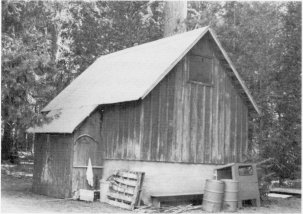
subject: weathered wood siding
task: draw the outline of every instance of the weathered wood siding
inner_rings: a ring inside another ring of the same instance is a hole
[[[98,109],[92,114],[74,131],[73,138],[73,149],[72,172],[72,193],[74,194],[77,190],[82,189],[89,189],[91,188],[88,184],[86,177],[87,166],[89,158],[91,159],[91,163],[93,167],[94,183],[94,188],[99,190],[99,180],[101,179],[103,170],[101,167],[103,166],[103,159],[104,147],[103,142],[100,135],[101,123],[102,119]]]
[[[220,164],[237,161],[242,161],[247,151],[247,133],[248,111],[247,104],[243,101],[228,74],[223,67],[209,42],[205,36],[190,52],[213,57],[213,81],[211,85],[200,84],[188,81],[189,77],[189,54],[185,56],[163,80],[153,89],[151,93],[142,100],[135,102],[130,102],[104,106],[103,122],[101,131],[105,146],[106,154],[105,158],[109,159],[140,160],[197,163],[205,163]]]
[[[103,163],[104,145],[100,134],[102,117],[98,109],[93,114],[88,117],[75,131],[73,134],[37,134],[35,144],[34,166],[33,181],[33,191],[39,194],[51,196],[58,198],[70,198],[78,189],[90,189],[86,179],[86,171],[89,157],[93,166],[94,182],[94,188],[99,190],[99,181],[102,176],[103,168],[102,169]]]
[[[60,134],[38,134],[35,143],[34,167],[33,180],[33,191],[40,194],[51,196],[59,198],[67,198],[71,196],[71,164],[72,138],[71,134],[66,135]]]

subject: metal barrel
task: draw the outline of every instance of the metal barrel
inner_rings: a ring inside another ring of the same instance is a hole
[[[222,206],[223,197],[224,193],[224,182],[217,180],[213,180],[207,179],[205,185],[203,200],[202,209],[208,212],[218,212],[221,210]]]
[[[236,212],[237,210],[238,201],[239,183],[238,181],[230,179],[223,179],[220,181],[223,181],[225,185],[224,190],[223,206],[223,210],[227,212]]]

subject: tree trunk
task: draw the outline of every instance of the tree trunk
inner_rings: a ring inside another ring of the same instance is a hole
[[[3,133],[1,141],[1,158],[2,160],[6,160],[10,159],[12,153],[11,153],[13,145],[12,128],[12,124],[10,120],[9,119],[9,109],[8,105],[10,104],[10,100],[9,96],[5,96],[4,100],[5,105],[2,106],[2,112],[3,128]]]
[[[186,23],[185,23],[187,15],[187,1],[185,0],[178,0],[176,1],[167,1],[164,8],[164,37],[167,37],[178,33],[185,32],[186,30]]]
[[[56,64],[58,49],[58,28],[55,22],[51,27],[50,33],[51,35],[51,46],[52,50],[50,51],[52,51],[51,56],[52,63],[55,65]]]
[[[11,136],[12,130],[11,126],[8,122],[4,122],[4,127],[3,134],[1,142],[1,158],[2,160],[6,160],[10,159],[11,155],[11,154],[13,143],[12,134]]]

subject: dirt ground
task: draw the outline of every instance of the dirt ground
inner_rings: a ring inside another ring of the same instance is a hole
[[[77,201],[57,199],[45,196],[35,194],[31,192],[31,186],[32,178],[17,178],[13,176],[9,175],[2,174],[1,179],[1,213],[8,212],[28,213],[53,212],[91,212],[98,213],[96,212],[109,213],[125,213],[130,211],[125,210],[114,207],[103,203],[97,202],[90,203],[88,202]]]
[[[96,202],[89,203],[89,202],[78,201],[59,199],[49,197],[35,194],[31,192],[33,164],[31,160],[24,161],[19,165],[14,165],[6,163],[2,163],[1,168],[1,213],[13,212],[16,213],[36,213],[45,212],[49,213],[52,212],[71,212],[100,213],[130,213],[130,211],[114,207],[104,203]],[[291,197],[293,198],[283,199],[271,198],[260,207],[259,208],[253,207],[246,207],[242,209],[239,209],[237,213],[301,213],[301,198]],[[200,209],[191,211],[193,213],[199,213],[204,212]],[[143,210],[139,212],[155,212],[151,210]]]

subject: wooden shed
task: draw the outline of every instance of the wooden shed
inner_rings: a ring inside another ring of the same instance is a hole
[[[149,203],[151,194],[170,193],[199,192],[203,191],[205,179],[212,178],[214,167],[222,164],[244,161],[248,148],[248,113],[259,112],[258,108],[249,92],[214,33],[208,26],[130,48],[100,57],[42,110],[50,116],[57,115],[51,122],[40,127],[30,128],[30,132],[37,133],[33,189],[39,193],[60,197],[70,197],[78,188],[88,188],[85,178],[86,167],[89,156],[93,162],[95,175],[99,178],[105,179],[117,169],[144,171],[145,175],[142,194],[144,202]]]

